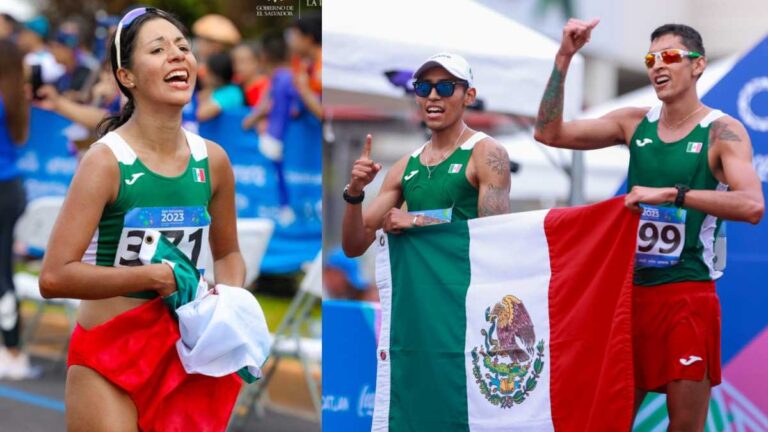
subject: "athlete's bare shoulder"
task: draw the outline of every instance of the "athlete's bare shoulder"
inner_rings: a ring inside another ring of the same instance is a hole
[[[410,153],[405,155],[396,161],[389,169],[385,178],[385,182],[391,182],[392,185],[399,185],[404,174],[409,160],[412,157],[413,153]]]
[[[727,114],[724,114],[712,122],[710,131],[712,137],[725,140],[736,140],[736,135],[740,135],[742,131],[746,134],[746,129],[741,121]]]
[[[644,117],[646,117],[651,111],[652,107],[624,107],[609,112],[600,117],[601,119],[612,120],[619,124],[625,139],[625,144],[629,142],[632,136]]]
[[[109,178],[119,179],[120,173],[117,157],[113,151],[106,143],[97,141],[89,147],[78,164],[78,171],[86,172],[94,178],[98,178],[103,179],[103,176],[109,176]]]
[[[604,118],[610,118],[618,121],[625,125],[636,127],[642,120],[645,117],[649,114],[652,109],[651,107],[624,107],[612,111],[601,117]]]
[[[710,145],[714,148],[724,145],[749,146],[751,150],[751,142],[747,131],[744,125],[738,119],[726,114],[713,121],[710,128],[709,139]]]
[[[213,141],[206,139],[204,139],[205,144],[208,157],[211,164],[215,164],[228,163],[229,159],[227,154],[223,147],[219,144]]]
[[[510,162],[507,150],[494,138],[487,135],[477,142],[474,147],[471,158],[481,171],[485,167],[500,175],[508,175]]]

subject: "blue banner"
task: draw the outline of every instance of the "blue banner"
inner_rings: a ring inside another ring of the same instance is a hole
[[[325,300],[322,307],[323,325],[323,364],[322,387],[323,391],[322,418],[323,431],[370,431],[371,427],[375,396],[377,349],[380,318],[380,309],[378,304],[353,301]]]
[[[17,165],[23,177],[28,201],[47,196],[64,196],[75,172],[77,165],[76,156],[69,145],[69,141],[65,134],[65,130],[72,125],[70,121],[54,113],[33,107],[31,111],[30,126],[30,134],[27,144],[21,149]]]
[[[298,271],[303,263],[313,260],[321,248],[322,228],[321,212],[322,192],[322,147],[321,123],[309,113],[293,119],[287,125],[284,143],[282,168],[287,188],[287,207],[280,206],[280,193],[277,178],[277,164],[260,154],[258,136],[253,130],[245,131],[240,127],[246,111],[238,113],[222,114],[210,121],[200,124],[199,131],[201,136],[219,143],[229,155],[235,175],[238,217],[265,217],[275,221],[275,230],[261,265],[261,273],[286,273]]]

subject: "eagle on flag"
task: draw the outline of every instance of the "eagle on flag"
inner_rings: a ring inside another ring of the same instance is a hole
[[[503,299],[494,306],[489,315],[489,319],[495,317],[498,328],[497,332],[498,336],[498,343],[494,343],[491,353],[509,357],[512,361],[523,362],[529,360],[534,351],[535,339],[535,335],[532,321],[522,301],[513,295],[506,295]],[[517,344],[518,337],[526,349],[524,350]]]

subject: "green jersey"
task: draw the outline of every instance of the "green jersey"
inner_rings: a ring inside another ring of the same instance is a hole
[[[650,187],[673,187],[678,184],[686,185],[693,190],[727,190],[727,185],[720,183],[714,176],[710,169],[708,159],[710,128],[713,122],[725,114],[715,109],[702,119],[688,135],[677,141],[668,143],[662,142],[658,135],[658,129],[661,107],[657,106],[651,109],[643,119],[635,131],[629,144],[630,158],[628,177],[628,192],[635,185]],[[647,286],[686,281],[704,281],[718,279],[723,273],[716,270],[714,264],[715,260],[714,243],[721,225],[721,219],[688,207],[684,223],[684,241],[678,263],[668,267],[636,267],[634,277],[635,284]],[[664,241],[675,239],[677,233],[661,232],[658,239],[650,239],[649,232],[639,234],[641,239],[662,245]],[[659,207],[674,207],[671,203]]]
[[[478,131],[448,157],[436,165],[428,167],[421,163],[420,155],[427,145],[426,143],[413,153],[409,159],[401,181],[403,195],[409,212],[422,212],[437,211],[450,218],[451,221],[478,218],[478,189],[470,183],[466,176],[466,169],[476,143],[488,136]]]
[[[208,210],[211,194],[211,188],[206,143],[201,137],[184,130],[191,154],[188,165],[184,172],[176,177],[168,177],[157,174],[146,167],[127,143],[115,132],[109,133],[99,140],[110,148],[118,162],[120,173],[120,183],[118,195],[115,201],[104,208],[100,221],[82,261],[94,265],[119,267],[142,265],[138,257],[145,231],[149,229],[159,230],[175,245],[204,273],[210,251],[208,240],[210,220]],[[158,296],[155,291],[145,291],[128,295],[132,297],[149,298]]]

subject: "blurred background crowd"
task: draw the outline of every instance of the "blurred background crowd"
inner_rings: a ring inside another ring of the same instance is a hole
[[[195,98],[185,118],[187,126],[195,127],[195,123],[208,120],[223,112],[230,112],[247,106],[253,110],[243,123],[244,128],[267,134],[280,141],[287,122],[305,108],[318,118],[323,115],[320,105],[321,83],[321,20],[318,14],[297,18],[282,28],[267,28],[250,38],[245,38],[232,20],[220,14],[206,14],[191,22],[194,51],[200,68]],[[8,105],[24,107],[27,101],[35,106],[58,113],[92,132],[104,115],[119,112],[121,96],[110,70],[106,46],[119,20],[119,15],[112,15],[101,9],[90,15],[81,13],[53,19],[41,14],[25,20],[18,19],[9,13],[0,13],[0,39],[6,41],[8,53],[18,50],[24,62],[20,75],[10,64],[3,68],[3,80],[25,90],[22,101],[7,100]],[[1,61],[11,63],[17,57],[7,54]]]

